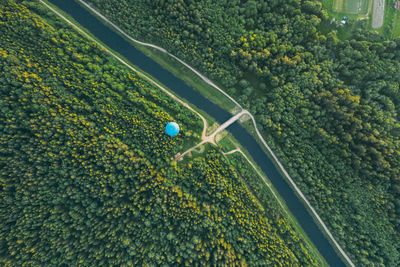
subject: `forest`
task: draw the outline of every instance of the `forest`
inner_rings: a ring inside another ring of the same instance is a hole
[[[318,262],[309,252],[308,247],[275,207],[263,207],[247,187],[240,173],[225,159],[217,148],[211,148],[206,153],[177,164],[170,158],[186,144],[193,144],[199,140],[202,124],[198,117],[157,88],[121,64],[95,43],[87,40],[38,2],[5,0],[0,2],[0,184],[0,266],[177,266],[232,265],[317,266]],[[181,131],[175,139],[164,134],[164,125],[172,120],[181,124]]]
[[[285,1],[269,0],[215,0],[87,0],[99,11],[135,38],[161,46],[190,64],[220,85],[254,115],[264,136],[294,180],[305,194],[341,245],[357,265],[370,266],[400,266],[400,90],[400,39],[389,39],[377,33],[368,31],[365,22],[359,22],[346,40],[342,40],[334,27],[329,28],[329,15],[318,0],[289,0]]]

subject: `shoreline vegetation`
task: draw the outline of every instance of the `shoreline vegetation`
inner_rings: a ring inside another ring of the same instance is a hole
[[[155,60],[168,70],[190,84],[194,88],[200,87],[199,91],[205,95],[214,102],[220,103],[224,108],[230,110],[232,114],[236,113],[238,109],[243,108],[235,101],[238,106],[231,109],[233,102],[225,96],[227,95],[222,95],[222,98],[217,96],[222,94],[212,86],[209,85],[200,79],[198,74],[193,70],[188,70],[182,63],[175,60],[176,57],[164,49],[156,46],[152,44],[144,43],[140,41],[132,41],[131,37],[127,36],[125,32],[121,33],[121,30],[111,23],[102,15],[96,11],[92,10],[92,7],[88,6],[89,5],[83,1],[79,0],[77,2],[90,11],[94,15],[100,19],[105,24],[116,31],[122,37],[150,57]],[[304,204],[318,226],[342,259],[342,260],[347,262],[352,266],[353,264],[348,257],[340,247],[318,215],[301,193],[299,194],[298,189],[295,184],[294,187],[292,181],[288,181],[290,185],[297,195],[300,200]],[[250,130],[253,134],[259,144],[268,155],[273,158],[270,151],[261,143],[259,135],[254,131]],[[274,164],[283,177],[290,179],[284,171],[282,171],[280,166],[278,166],[279,163],[274,160]],[[198,80],[206,86],[200,86],[192,81]],[[250,124],[250,128],[252,129],[256,126],[255,121],[253,121],[254,125]],[[186,70],[184,75],[180,70]],[[293,216],[292,220],[297,220]],[[313,254],[319,254],[317,252]]]
[[[133,45],[158,62],[164,67],[193,86],[197,89],[199,86],[206,89],[199,91],[202,93],[208,98],[218,103],[227,110],[230,110],[232,114],[235,114],[238,109],[231,100],[228,99],[214,88],[206,83],[191,71],[175,60],[168,55],[166,55],[158,50],[144,45],[139,44],[128,39],[127,40]],[[301,234],[308,244],[313,250],[314,257],[320,258],[318,265],[324,266],[328,265],[323,257],[319,253],[315,246],[308,238],[297,221],[290,212],[285,205],[284,211],[285,211],[290,220]],[[216,127],[220,125],[207,116],[208,125]],[[241,152],[244,157],[248,160],[251,158],[243,148],[240,149],[245,152]],[[207,127],[206,134],[208,135],[213,132],[212,127]],[[173,67],[182,66],[179,71],[186,70],[182,74]],[[257,165],[251,160],[250,167],[254,168]],[[280,199],[274,194],[275,198],[279,202],[283,201]],[[104,44],[91,34],[90,35],[100,43]],[[88,32],[78,25],[80,24],[75,22],[76,25],[86,32]],[[63,11],[54,6],[52,7],[63,13]],[[239,143],[235,142],[237,147],[241,147]],[[185,75],[189,76],[188,80],[185,79]],[[205,114],[200,110],[196,110],[199,112]],[[44,1],[51,5],[52,4],[44,0]],[[64,13],[65,16],[69,17],[68,15]],[[273,190],[276,192],[276,189],[268,189]],[[221,97],[214,97],[219,95]],[[205,143],[202,147],[207,145]],[[152,54],[153,51],[156,55]],[[204,87],[200,86],[204,84]],[[226,99],[223,101],[220,99]],[[232,135],[230,139],[233,139]],[[204,149],[202,153],[204,154]]]
[[[186,143],[193,143],[200,137],[201,121],[184,107],[175,103],[168,94],[119,63],[97,44],[80,38],[77,34],[36,2],[18,3],[8,0],[1,3],[0,13],[3,21],[0,55],[5,69],[12,69],[18,80],[13,79],[4,69],[0,89],[5,96],[1,103],[3,135],[1,139],[1,160],[9,163],[1,168],[3,190],[0,195],[7,205],[0,208],[1,233],[0,252],[4,256],[0,261],[6,265],[57,265],[61,264],[126,265],[195,262],[213,262],[217,264],[279,264],[321,265],[317,259],[309,255],[303,243],[285,220],[267,217],[270,213],[261,211],[259,204],[232,168],[215,149],[207,149],[202,157],[195,158],[180,166],[169,160],[170,151],[183,149]],[[175,139],[166,138],[163,131],[158,131],[173,118],[188,128]],[[192,234],[180,234],[182,229]],[[50,20],[45,21],[35,13]]]
[[[257,122],[268,142],[312,204],[344,247],[356,264],[367,265],[375,264],[396,265],[400,263],[399,248],[400,203],[399,166],[398,117],[400,102],[398,91],[398,62],[400,41],[367,30],[365,26],[347,28],[346,38],[341,38],[340,33],[328,27],[323,32],[319,31],[329,18],[319,1],[306,1],[301,3],[275,3],[269,0],[226,3],[222,1],[173,4],[162,1],[151,3],[140,1],[134,6],[122,1],[107,0],[100,5],[94,0],[89,0],[92,4],[121,28],[139,39],[162,46],[181,58],[212,79],[218,81],[227,92],[235,97],[241,105],[255,115]]]

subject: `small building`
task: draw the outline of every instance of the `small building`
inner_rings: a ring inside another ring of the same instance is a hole
[[[396,1],[395,4],[395,9],[400,9],[400,1]]]
[[[343,17],[341,21],[342,24],[346,24],[346,23],[349,19],[349,17]]]

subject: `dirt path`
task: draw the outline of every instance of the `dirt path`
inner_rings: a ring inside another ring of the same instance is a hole
[[[180,155],[175,157],[176,159],[180,159],[190,152],[194,151],[196,148],[206,143],[210,143],[214,145],[214,146],[218,146],[215,140],[216,135],[227,128],[228,127],[235,122],[240,119],[241,116],[246,115],[252,115],[246,110],[242,110],[231,118],[218,127],[213,133],[207,136],[202,136],[202,141],[198,144],[190,148],[184,152]]]

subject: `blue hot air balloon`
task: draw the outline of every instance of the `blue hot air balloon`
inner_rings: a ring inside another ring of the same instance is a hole
[[[166,125],[165,129],[166,133],[170,136],[176,136],[179,132],[180,128],[178,124],[174,122],[170,122]]]

